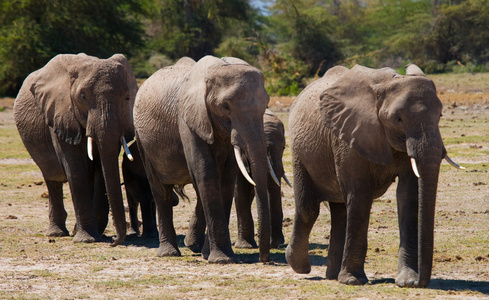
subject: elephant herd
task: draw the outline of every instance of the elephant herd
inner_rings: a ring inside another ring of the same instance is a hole
[[[234,247],[256,248],[251,202],[255,197],[257,206],[259,258],[262,263],[270,260],[270,248],[286,243],[282,232],[281,177],[287,182],[282,163],[285,140],[284,125],[267,107],[269,101],[262,72],[239,58],[206,56],[197,62],[185,56],[174,65],[158,70],[139,87],[127,59],[119,54],[103,59],[81,54],[76,55],[60,54],[26,78],[14,103],[15,121],[24,145],[43,174],[49,193],[49,219],[48,236],[67,236],[66,213],[63,202],[63,183],[69,183],[76,219],[73,242],[100,242],[111,210],[116,235],[111,245],[121,244],[128,233],[159,238],[158,256],[180,256],[173,221],[173,208],[185,194],[184,186],[192,183],[198,198],[185,240],[185,245],[212,263],[236,263],[228,227],[233,198],[237,209],[238,237]],[[318,216],[320,202],[328,201],[331,213],[331,228],[326,277],[347,284],[365,284],[368,280],[364,272],[369,216],[373,200],[383,194],[394,180],[398,178],[397,198],[399,217],[400,241],[397,285],[404,287],[427,287],[431,277],[435,204],[440,162],[444,158],[458,168],[447,156],[438,127],[442,109],[433,84],[416,65],[407,65],[406,75],[400,75],[390,68],[372,69],[356,65],[351,69],[339,66],[331,68],[324,76],[308,85],[294,102],[290,112],[289,125],[294,180],[295,216],[292,235],[285,254],[288,263],[297,273],[308,273],[311,269],[308,253],[309,235]],[[122,146],[126,153],[122,162],[122,170],[132,225],[127,232],[119,169],[119,154]],[[143,218],[143,232],[139,233],[138,204]]]

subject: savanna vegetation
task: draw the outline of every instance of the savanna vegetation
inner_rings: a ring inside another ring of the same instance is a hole
[[[260,68],[266,75],[268,92],[273,95],[296,95],[312,77],[321,75],[330,67],[339,63],[348,66],[358,63],[372,67],[390,66],[398,69],[409,62],[417,63],[426,73],[455,72],[483,72],[489,70],[489,0],[199,0],[117,0],[80,0],[75,2],[59,0],[3,0],[0,4],[0,96],[15,96],[24,78],[31,72],[39,68],[58,53],[75,53],[82,52],[104,58],[116,53],[128,55],[138,77],[147,77],[160,68],[170,64],[182,56],[189,56],[196,60],[207,54],[239,57]]]
[[[238,264],[222,265],[209,264],[200,255],[192,253],[182,242],[197,199],[191,187],[186,188],[190,201],[182,201],[174,209],[175,226],[182,253],[181,257],[157,257],[158,239],[144,239],[140,237],[128,237],[122,245],[110,248],[109,243],[75,244],[72,237],[45,237],[48,220],[47,189],[39,169],[31,160],[21,141],[14,124],[12,108],[13,99],[0,99],[0,130],[0,250],[0,299],[86,299],[90,298],[153,299],[431,299],[486,299],[489,295],[489,234],[487,228],[489,213],[489,137],[489,74],[442,74],[429,77],[435,81],[444,107],[440,130],[449,155],[467,169],[458,171],[444,162],[441,167],[435,218],[435,244],[432,280],[427,289],[398,288],[395,284],[399,238],[397,219],[396,182],[381,198],[374,200],[370,220],[365,270],[371,282],[363,286],[348,286],[325,278],[326,263],[329,244],[330,216],[327,206],[321,206],[321,212],[311,234],[309,253],[312,264],[311,274],[296,274],[285,261],[285,245],[271,252],[271,263],[259,263],[258,249],[234,249]],[[284,234],[286,244],[290,240],[294,215],[293,190],[283,183]],[[271,107],[288,127],[288,105],[291,97],[272,97]],[[68,213],[67,226],[71,232],[76,222],[69,187],[64,185],[64,202]],[[287,144],[283,160],[286,173],[293,183],[291,151]],[[233,208],[230,223],[231,242],[237,240],[237,218]],[[111,222],[105,233],[108,237],[116,235]],[[256,207],[252,208],[256,219]]]

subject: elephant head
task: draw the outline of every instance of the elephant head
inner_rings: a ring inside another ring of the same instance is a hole
[[[36,74],[36,79],[30,88],[42,113],[47,124],[51,128],[61,141],[73,145],[81,145],[83,139],[87,138],[87,155],[92,159],[95,154],[100,158],[108,196],[110,203],[117,235],[114,245],[121,243],[125,239],[126,229],[125,216],[120,185],[118,158],[122,142],[125,141],[124,135],[132,139],[133,132],[132,125],[132,108],[137,87],[134,77],[127,61],[122,55],[115,55],[109,59],[103,60],[83,54],[76,55],[58,55]]]
[[[363,158],[377,164],[388,165],[393,162],[395,152],[405,153],[412,161],[414,173],[419,177],[417,182],[418,192],[414,197],[419,199],[418,246],[418,286],[427,286],[431,275],[433,246],[434,215],[438,177],[441,160],[446,157],[446,151],[442,141],[438,125],[442,111],[442,104],[437,96],[434,83],[425,76],[418,67],[410,65],[406,76],[401,76],[391,69],[386,68],[375,70],[360,66],[356,66],[342,73],[321,95],[320,107],[325,125],[338,137],[343,140]]]
[[[274,113],[267,109],[264,115],[264,127],[266,139],[268,156],[270,163],[270,175],[275,183],[280,186],[279,178],[283,178],[288,185],[291,186],[290,182],[286,176],[283,166],[282,160],[283,152],[284,151],[286,142],[285,137],[285,130],[283,124]]]
[[[249,161],[255,187],[260,224],[260,260],[269,261],[270,216],[267,191],[267,155],[263,121],[263,115],[268,104],[269,97],[264,87],[264,78],[260,71],[241,60],[233,58],[220,59],[208,56],[198,61],[189,73],[186,81],[181,88],[178,106],[179,114],[188,127],[207,143],[212,144],[217,140],[228,140],[235,150],[236,158],[239,164],[241,160],[241,151],[244,151]]]

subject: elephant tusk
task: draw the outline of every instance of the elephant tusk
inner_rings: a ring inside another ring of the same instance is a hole
[[[290,182],[284,173],[283,177],[285,181],[288,185],[288,186],[292,188],[292,186]]]
[[[267,157],[267,162],[269,169],[270,174],[276,184],[280,187],[281,185],[275,173],[271,164],[271,162],[268,156]]]
[[[461,166],[456,163],[447,155],[445,155],[445,160],[451,165],[456,168],[460,170],[465,170],[466,168]]]
[[[254,186],[256,186],[256,185],[253,180],[252,180],[245,167],[244,163],[242,159],[241,152],[241,148],[240,150],[239,146],[235,145],[234,147],[234,151],[237,163],[240,170],[243,175],[248,181],[248,182]]]
[[[121,141],[123,145],[127,158],[131,161],[135,160],[134,159],[129,149],[124,136],[122,136]]]
[[[414,158],[409,159],[411,160],[411,165],[414,173],[418,178],[420,177],[417,167],[416,162]]]
[[[87,152],[89,159],[93,161],[93,139],[92,137],[88,137],[87,142]]]

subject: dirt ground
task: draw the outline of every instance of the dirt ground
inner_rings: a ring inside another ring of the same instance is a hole
[[[444,162],[441,169],[436,212],[434,264],[431,283],[427,289],[401,289],[394,284],[397,268],[397,253],[399,240],[395,194],[395,182],[384,196],[375,200],[372,210],[369,231],[369,245],[365,267],[370,283],[359,287],[347,286],[325,279],[325,267],[329,237],[329,212],[324,206],[310,238],[310,256],[313,268],[310,274],[297,274],[285,263],[285,244],[272,252],[270,263],[258,263],[258,249],[245,250],[234,249],[238,263],[229,265],[212,265],[183,246],[183,240],[195,202],[193,191],[189,187],[190,202],[182,201],[174,210],[175,224],[183,257],[173,258],[156,258],[157,240],[128,237],[122,246],[110,247],[108,243],[74,244],[71,237],[49,238],[44,235],[48,222],[47,190],[40,172],[23,147],[13,122],[12,99],[0,99],[0,299],[224,299],[343,299],[356,298],[369,299],[448,298],[470,299],[489,298],[489,89],[486,84],[477,90],[461,89],[440,80],[437,91],[445,106],[440,127],[450,157],[468,169],[464,171],[452,169]],[[293,190],[283,183],[284,233],[288,244],[294,216]],[[272,98],[271,107],[287,125],[288,110],[294,98]],[[65,185],[65,206],[68,213],[67,228],[72,229],[75,221],[69,191]],[[288,177],[292,179],[290,149],[286,148],[284,163]],[[230,226],[231,240],[236,241],[236,217],[233,209]],[[113,226],[109,224],[106,236],[114,235]]]

